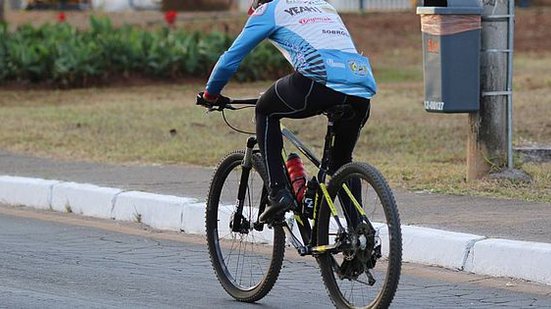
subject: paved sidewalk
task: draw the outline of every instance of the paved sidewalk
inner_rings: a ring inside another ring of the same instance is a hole
[[[551,243],[551,204],[488,198],[407,192],[396,190],[395,193],[403,224],[429,227],[451,231],[476,234],[496,238]],[[94,184],[104,186],[197,198],[204,202],[213,169],[193,166],[130,166],[58,161],[0,152],[0,175],[34,177]]]

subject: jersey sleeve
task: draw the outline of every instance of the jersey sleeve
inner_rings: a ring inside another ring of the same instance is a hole
[[[227,51],[220,57],[213,70],[207,83],[206,89],[209,94],[215,95],[219,94],[232,76],[237,70],[242,61],[250,52],[256,46],[265,39],[268,38],[275,28],[275,12],[276,3],[272,2],[261,6],[251,15],[242,31]]]

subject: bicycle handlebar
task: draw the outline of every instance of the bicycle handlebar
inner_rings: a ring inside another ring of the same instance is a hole
[[[249,98],[247,99],[230,99],[230,103],[232,104],[241,105],[256,105],[259,98]]]
[[[226,109],[233,110],[238,109],[232,105],[256,105],[258,98],[242,99],[233,99],[228,97],[220,96],[216,102],[210,102],[204,99],[201,94],[198,94],[196,98],[196,105],[202,106],[207,108],[209,112],[214,111],[222,111]]]

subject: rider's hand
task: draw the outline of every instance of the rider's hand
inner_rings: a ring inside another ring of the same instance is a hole
[[[227,97],[220,95],[213,96],[208,94],[207,92],[200,92],[197,96],[197,100],[196,104],[198,105],[205,106],[211,108],[216,106],[222,109],[228,104],[230,103],[230,99]]]
[[[210,98],[209,99],[205,98],[205,92],[200,92],[197,94],[196,101],[196,105],[198,105],[206,107],[212,107],[218,98],[215,98],[214,100]],[[208,95],[207,96],[208,98]]]
[[[220,96],[221,95],[212,95],[210,94],[206,91],[202,92],[201,91],[202,97],[203,99],[208,102],[213,104],[216,103]]]

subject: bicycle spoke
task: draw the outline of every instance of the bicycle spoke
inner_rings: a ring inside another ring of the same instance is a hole
[[[388,306],[394,294],[399,277],[401,246],[401,237],[399,229],[399,219],[396,212],[394,201],[388,187],[380,184],[385,180],[375,174],[369,166],[351,163],[348,169],[344,168],[334,175],[329,186],[330,195],[334,197],[334,203],[343,222],[348,227],[345,235],[339,235],[337,224],[328,211],[324,211],[320,231],[318,238],[322,244],[334,244],[336,237],[347,241],[339,254],[334,255],[335,259],[320,258],[320,263],[324,280],[337,307],[362,307],[373,308],[378,307],[381,302],[383,307]],[[380,250],[384,254],[388,255],[391,251],[399,255],[391,260],[379,257]],[[363,221],[359,208],[365,212],[368,222]],[[351,194],[357,201],[349,199]],[[393,229],[388,228],[391,221]],[[359,245],[362,238],[364,246]],[[390,209],[387,216],[386,208]],[[393,232],[393,238],[388,237]],[[387,280],[393,280],[389,285]],[[345,183],[349,187],[342,187]],[[390,292],[383,292],[390,288]]]
[[[253,301],[262,297],[269,291],[277,278],[283,257],[284,247],[284,235],[281,229],[277,230],[266,227],[260,231],[256,230],[253,225],[257,218],[261,202],[265,193],[263,177],[259,174],[258,165],[254,165],[248,176],[248,180],[244,185],[246,186],[242,209],[240,213],[236,213],[238,209],[236,201],[243,172],[242,163],[243,153],[236,153],[228,156],[227,162],[222,162],[214,177],[218,180],[211,189],[207,211],[207,238],[209,242],[209,251],[213,265],[222,285],[234,298],[244,301]],[[213,242],[213,237],[219,238]],[[255,162],[263,162],[259,160]]]

